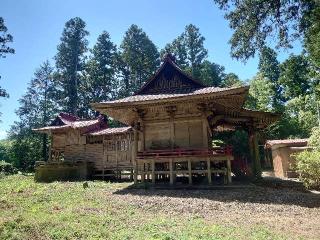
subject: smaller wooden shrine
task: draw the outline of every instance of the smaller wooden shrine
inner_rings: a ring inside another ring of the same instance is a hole
[[[242,107],[247,97],[249,86],[225,88],[208,87],[184,73],[176,64],[173,55],[167,54],[160,68],[151,79],[144,84],[141,89],[132,96],[117,100],[92,104],[93,108],[102,113],[131,127],[133,131],[132,154],[132,162],[134,166],[134,181],[150,181],[154,183],[160,180],[168,180],[170,184],[174,184],[178,176],[186,176],[190,184],[193,183],[193,179],[198,176],[206,176],[208,184],[212,183],[213,176],[223,176],[226,182],[231,182],[231,162],[233,158],[231,147],[213,147],[212,142],[215,131],[220,131],[224,129],[242,128],[248,131],[251,156],[255,175],[259,176],[261,172],[258,143],[258,131],[266,127],[277,120],[279,115],[271,113],[249,110]]]
[[[111,176],[119,178],[124,174],[131,175],[133,166],[131,155],[132,132],[131,127],[127,127],[111,128],[107,126],[106,119],[102,116],[97,117],[99,118],[88,120],[82,120],[69,114],[64,113],[60,113],[49,126],[37,129],[34,129],[34,131],[48,134],[51,139],[48,164],[53,163],[64,162],[73,163],[82,162],[93,163],[94,177],[103,177]],[[52,164],[53,167],[57,165]]]
[[[296,162],[294,154],[301,152],[308,149],[313,149],[307,146],[308,142],[308,139],[285,139],[283,140],[270,140],[266,142],[265,146],[266,156],[268,157],[272,157],[273,166],[274,172],[275,177],[284,178],[295,178],[299,176],[295,170]]]

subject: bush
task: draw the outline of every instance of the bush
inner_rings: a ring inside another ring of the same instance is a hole
[[[6,174],[6,175],[10,174],[14,174],[17,173],[17,169],[15,168],[14,167],[12,164],[4,161],[0,161],[0,173]]]
[[[320,151],[320,127],[316,127],[312,129],[311,135],[308,142],[308,145],[312,147],[316,150]]]
[[[311,151],[304,151],[300,153],[295,155],[295,157],[297,161],[297,171],[300,175],[300,179],[303,181],[304,185],[308,188],[320,189],[320,151],[318,150],[313,150]]]

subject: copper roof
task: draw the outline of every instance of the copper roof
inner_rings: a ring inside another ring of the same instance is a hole
[[[51,124],[50,126],[34,129],[32,130],[39,132],[47,132],[53,130],[61,130],[70,128],[74,129],[78,129],[85,128],[86,131],[90,131],[94,130],[99,129],[106,126],[103,116],[99,116],[97,119],[82,120],[77,117],[70,114],[64,113],[60,113]]]
[[[232,94],[236,92],[247,92],[249,88],[248,86],[244,86],[240,87],[221,88],[217,87],[207,87],[195,90],[189,93],[179,94],[163,94],[141,95],[135,95],[120,99],[112,101],[103,102],[94,104],[92,105],[103,104],[112,104],[131,103],[146,102],[156,100],[162,100],[169,99],[169,100],[173,99],[177,99],[190,96],[205,96],[211,94],[215,94],[219,95],[220,94],[224,95],[228,94]]]
[[[308,139],[286,139],[282,140],[268,140],[266,143],[265,147],[267,148],[278,145],[293,146],[306,146],[308,143]]]
[[[91,132],[84,134],[87,135],[94,136],[105,135],[109,135],[116,134],[125,133],[132,129],[131,127],[120,127],[116,128],[107,128]]]

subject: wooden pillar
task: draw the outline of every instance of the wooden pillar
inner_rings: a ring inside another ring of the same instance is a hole
[[[145,149],[145,138],[144,123],[142,117],[140,119],[140,128],[139,130],[141,138],[141,149],[139,150],[144,151]]]
[[[133,127],[134,137],[134,139],[132,151],[132,156],[134,167],[134,184],[137,184],[138,174],[138,166],[137,159],[138,143],[138,134],[136,122]]]
[[[189,179],[189,184],[192,184],[192,166],[191,161],[192,160],[188,159],[188,171],[189,177],[188,175]]]
[[[174,178],[173,169],[174,171],[173,166],[173,159],[170,159],[169,162],[169,167],[170,175],[169,173],[170,181],[170,185],[173,185],[174,183]]]
[[[51,131],[49,135],[50,140],[49,151],[49,155],[48,162],[51,162],[52,160],[52,147],[53,139]]]
[[[170,121],[169,119],[170,136],[170,141],[171,149],[174,149],[175,143],[175,136],[174,121],[174,117],[176,110],[176,106],[169,106],[167,107],[166,108],[167,112],[169,116]]]
[[[255,131],[253,135],[253,139],[254,157],[254,173],[256,178],[261,178],[262,173],[261,166],[260,155],[258,141],[258,137],[260,135],[256,132]]]
[[[231,162],[230,158],[228,158],[227,163],[227,177],[228,183],[232,183],[231,168]]]
[[[211,161],[209,158],[207,161],[207,169],[208,173],[207,171],[208,177],[208,184],[212,184],[211,168]]]
[[[250,130],[249,128],[249,146],[250,154],[252,165],[253,174],[255,178],[261,178],[261,166],[259,150],[258,141],[258,133],[251,128]]]
[[[140,175],[142,184],[145,180],[145,162],[143,162],[143,168],[141,174]]]
[[[115,143],[115,153],[116,163],[116,167],[115,176],[117,180],[118,178],[118,169],[119,171],[118,164],[118,136],[113,135],[113,140]]]
[[[205,114],[203,114],[202,120],[202,124],[203,140],[203,148],[208,148],[208,141],[209,143],[208,134],[207,119],[207,118]]]
[[[156,160],[152,159],[151,164],[151,173],[152,171],[151,176],[152,180],[152,184],[155,184],[155,161]]]

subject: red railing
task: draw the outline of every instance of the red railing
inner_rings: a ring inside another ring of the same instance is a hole
[[[215,147],[208,149],[209,148],[188,149],[179,148],[175,149],[157,150],[150,150],[139,152],[138,151],[137,157],[138,159],[153,158],[159,158],[180,157],[200,156],[204,157],[211,156],[227,156],[225,155],[231,156],[232,154],[232,148],[231,146],[227,146],[225,147]]]

